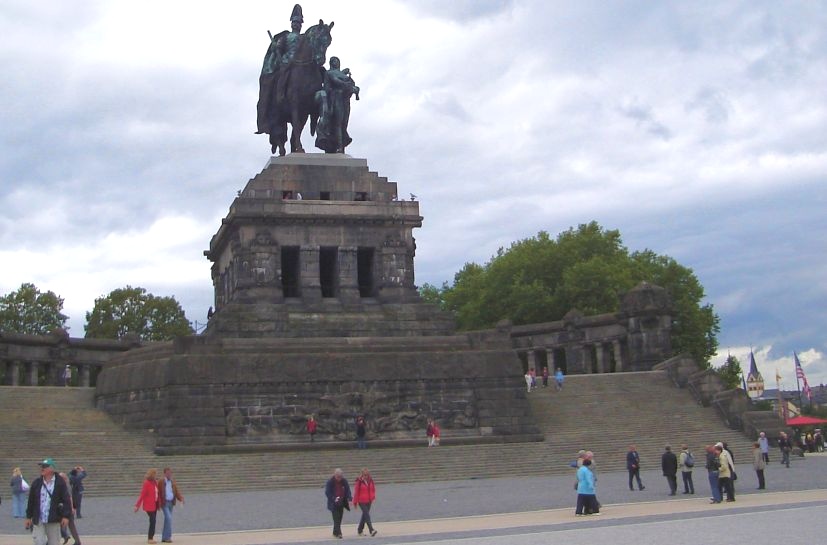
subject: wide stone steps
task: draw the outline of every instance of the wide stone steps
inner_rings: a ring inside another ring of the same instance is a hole
[[[86,494],[91,496],[137,494],[143,474],[150,467],[173,467],[181,484],[189,493],[234,490],[253,490],[321,486],[334,467],[341,467],[349,475],[355,475],[361,467],[369,467],[377,480],[385,483],[553,474],[572,472],[568,465],[580,448],[594,450],[599,471],[624,470],[626,446],[634,441],[641,455],[644,469],[658,467],[664,443],[687,443],[702,460],[702,445],[719,440],[729,441],[738,459],[748,459],[748,441],[739,433],[726,429],[714,412],[695,405],[688,392],[674,388],[662,372],[567,377],[563,392],[540,388],[528,395],[539,424],[546,436],[546,442],[452,446],[449,429],[443,435],[443,447],[427,448],[423,432],[422,447],[396,448],[369,448],[365,450],[325,449],[321,441],[305,450],[239,454],[154,456],[146,434],[124,431],[92,407],[94,392],[90,389],[64,388],[0,388],[0,470],[10,474],[12,467],[20,466],[28,478],[37,475],[36,462],[46,456],[53,456],[62,471],[80,463],[87,469]]]

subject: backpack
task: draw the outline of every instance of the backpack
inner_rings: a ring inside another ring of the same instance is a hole
[[[695,463],[694,458],[691,452],[687,451],[684,463],[686,467],[690,468],[694,467]]]

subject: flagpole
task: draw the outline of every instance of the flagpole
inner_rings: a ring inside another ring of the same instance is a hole
[[[800,414],[803,415],[803,404],[801,396],[800,381],[798,369],[800,367],[794,363],[795,367],[798,392],[799,406]],[[794,362],[797,361],[797,355],[794,350]]]

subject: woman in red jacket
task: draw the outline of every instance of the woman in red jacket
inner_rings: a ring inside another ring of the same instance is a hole
[[[365,467],[361,472],[359,477],[356,479],[353,498],[353,503],[356,508],[361,508],[362,512],[361,518],[357,530],[361,537],[366,524],[372,537],[378,533],[373,527],[370,515],[370,509],[372,504],[375,500],[376,495],[375,484],[368,470]]]
[[[156,517],[159,501],[157,483],[157,470],[153,468],[149,470],[146,474],[140,494],[134,508],[135,513],[140,507],[146,512],[149,518],[148,540],[147,544],[156,544],[154,538],[156,523]]]

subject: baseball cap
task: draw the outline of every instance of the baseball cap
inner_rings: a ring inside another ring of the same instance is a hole
[[[38,463],[38,465],[42,468],[47,467],[51,467],[52,469],[56,469],[55,461],[51,458],[45,458],[45,459]]]

